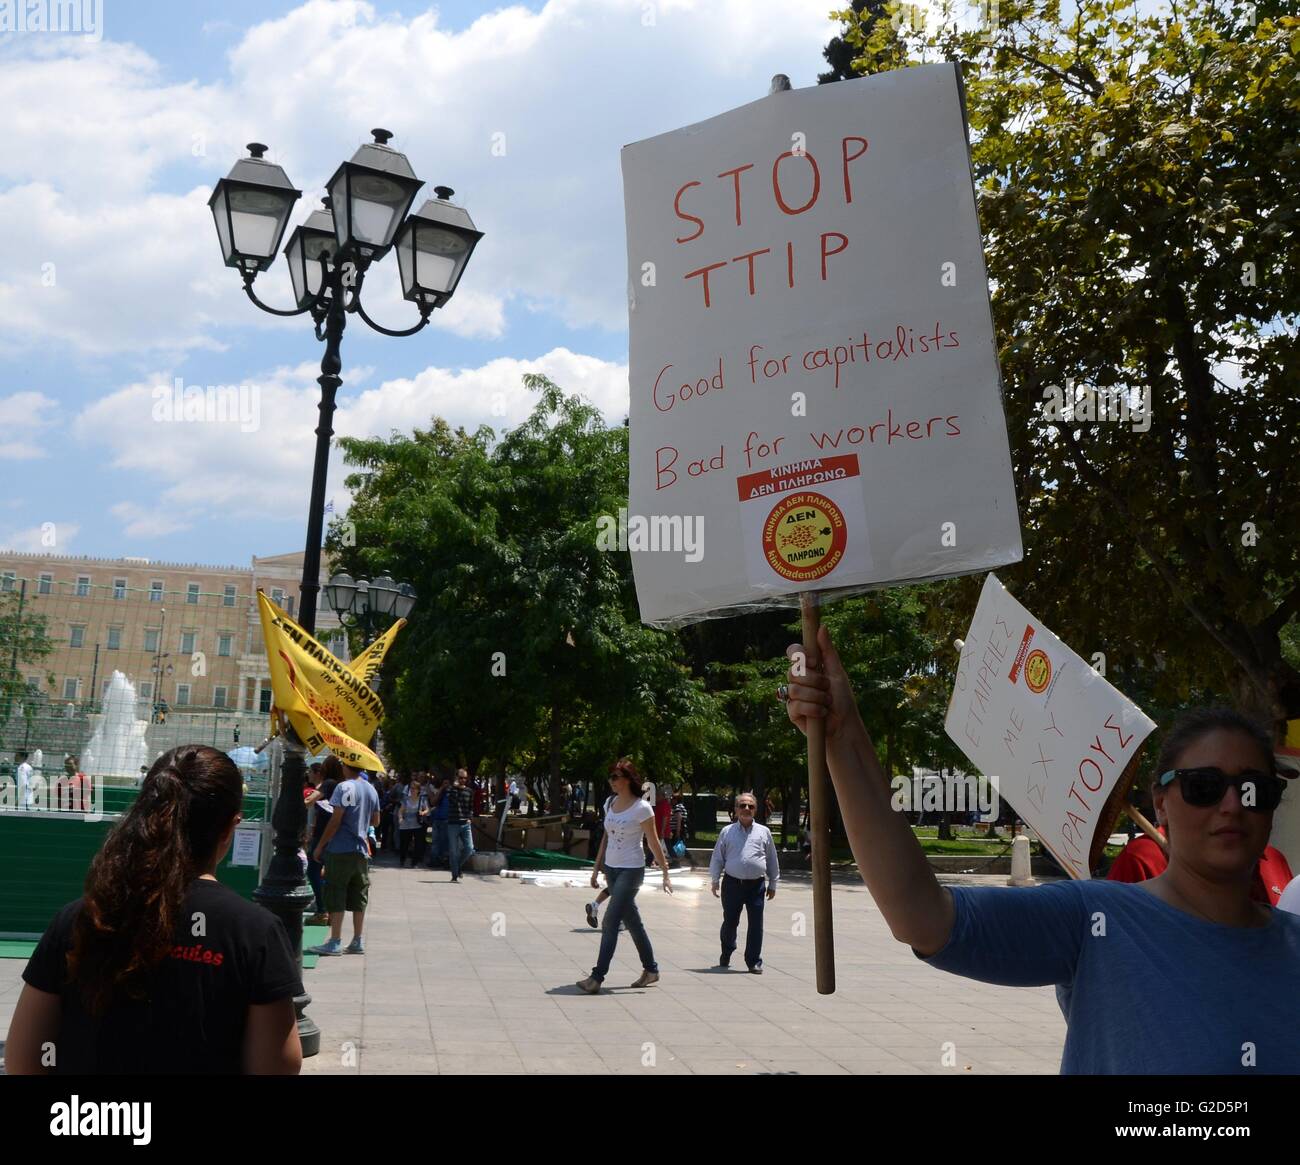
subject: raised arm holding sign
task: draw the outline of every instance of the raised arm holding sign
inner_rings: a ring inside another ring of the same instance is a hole
[[[1160,876],[1135,884],[1078,877],[1035,888],[940,887],[905,816],[892,809],[889,786],[857,709],[847,676],[824,629],[815,648],[805,644],[790,649],[821,667],[790,671],[788,711],[796,725],[824,724],[828,762],[853,852],[867,887],[895,937],[938,969],[1004,986],[1054,985],[1067,1026],[1061,1073],[1174,1074],[1300,1073],[1300,996],[1285,987],[1300,975],[1300,918],[1252,900],[1252,884],[1285,783],[1275,772],[1269,732],[1229,710],[1195,710],[1169,732],[1157,758],[1153,797],[1168,826],[1169,866]]]

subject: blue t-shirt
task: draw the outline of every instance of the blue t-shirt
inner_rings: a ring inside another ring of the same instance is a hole
[[[325,854],[357,853],[368,856],[367,838],[373,815],[380,810],[379,798],[375,789],[368,781],[359,778],[339,782],[330,797],[334,813],[343,812],[343,821],[325,848]]]
[[[1061,1064],[1062,1074],[1300,1074],[1300,916],[1273,909],[1269,925],[1258,928],[1229,927],[1203,920],[1164,903],[1138,884],[1090,880],[1055,883],[1035,888],[953,888],[955,923],[946,947],[925,961],[940,969],[990,983],[1012,986],[1057,985],[1057,997],[1069,1026]]]

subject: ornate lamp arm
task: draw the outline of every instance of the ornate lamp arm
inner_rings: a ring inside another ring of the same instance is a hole
[[[421,317],[418,323],[408,329],[396,330],[390,329],[379,324],[368,316],[360,300],[360,286],[354,289],[348,309],[357,313],[364,322],[374,330],[385,335],[396,337],[402,337],[412,335],[420,331],[428,324],[432,308],[421,306]]]
[[[292,317],[310,312],[318,306],[327,288],[328,257],[323,254],[319,257],[322,271],[320,288],[312,300],[302,307],[292,310],[278,309],[264,303],[259,299],[253,290],[253,281],[255,273],[244,272],[243,283],[244,291],[250,300],[260,309],[270,314],[285,317]]]

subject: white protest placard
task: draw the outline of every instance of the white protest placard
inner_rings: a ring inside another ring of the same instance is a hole
[[[261,826],[239,827],[235,829],[230,860],[230,866],[258,866],[260,857]]]
[[[949,736],[1033,830],[1066,871],[1076,878],[1090,878],[1089,853],[1105,804],[1124,771],[1156,724],[1013,598],[992,573],[986,579],[969,632],[964,640],[957,677],[944,725]]]
[[[630,320],[630,528],[644,536],[629,541],[642,620],[667,627],[725,611],[792,601],[800,590],[843,591],[986,570],[1021,559],[1022,550],[987,285],[957,72],[949,63],[775,94],[695,125],[627,146],[622,153],[628,244]],[[697,535],[696,554],[673,543],[682,528]]]

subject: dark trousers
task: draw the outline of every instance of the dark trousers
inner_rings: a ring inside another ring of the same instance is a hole
[[[721,895],[724,918],[720,933],[721,951],[724,959],[729,959],[737,944],[737,932],[742,908],[747,914],[747,930],[744,956],[746,965],[751,968],[762,964],[763,913],[765,897],[765,879],[741,880],[724,875],[722,880]]]
[[[404,864],[409,855],[413,866],[419,863],[423,855],[424,848],[425,826],[421,825],[417,828],[403,829],[399,830],[399,865]]]
[[[309,856],[307,866],[308,879],[315,896],[316,908],[316,913],[324,913],[323,896],[323,887],[324,865]],[[314,839],[310,844],[315,846]],[[315,850],[308,850],[309,854]]]

